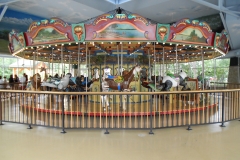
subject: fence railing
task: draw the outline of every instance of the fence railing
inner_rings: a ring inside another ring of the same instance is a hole
[[[240,84],[236,83],[232,83],[218,82],[210,82],[210,88],[211,90],[215,90],[230,89],[240,89]]]
[[[33,125],[60,128],[64,134],[66,129],[74,128],[79,129],[87,129],[91,128],[100,129],[106,129],[106,134],[111,129],[149,129],[151,134],[153,129],[181,126],[186,126],[190,130],[192,125],[219,123],[224,127],[224,122],[240,118],[240,105],[239,103],[240,89],[233,89],[231,90],[216,90],[194,91],[159,92],[72,92],[49,92],[43,91],[39,92],[16,90],[0,90],[1,103],[0,104],[0,125],[4,122],[11,122],[25,124],[29,125],[30,129]]]

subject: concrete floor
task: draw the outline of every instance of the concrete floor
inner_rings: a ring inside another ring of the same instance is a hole
[[[28,130],[26,125],[10,123],[4,123],[4,125],[0,126],[0,160],[75,160],[79,159],[86,160],[96,160],[100,159],[107,160],[145,160],[149,159],[154,160],[234,160],[240,160],[240,136],[240,122],[236,120],[234,121],[225,123],[226,127],[220,127],[220,124],[216,124],[193,126],[191,131],[187,131],[185,127],[159,129],[153,130],[154,135],[149,135],[149,130],[109,130],[111,134],[104,134],[105,130],[92,130],[88,129],[84,130],[68,129],[66,134],[60,134],[61,130],[57,129],[33,126],[33,129]]]

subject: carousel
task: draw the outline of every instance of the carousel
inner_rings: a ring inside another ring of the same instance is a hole
[[[24,59],[33,60],[33,65],[38,61],[46,62],[46,66],[33,71],[31,79],[26,88],[27,90],[38,91],[75,92],[102,92],[102,95],[92,95],[79,97],[75,95],[67,98],[62,99],[58,98],[53,95],[51,97],[41,96],[37,98],[32,96],[29,98],[35,98],[38,104],[38,109],[43,112],[56,113],[57,105],[61,100],[61,103],[67,103],[66,114],[80,115],[84,112],[91,114],[96,114],[105,116],[110,113],[117,115],[124,113],[124,115],[141,115],[143,110],[145,115],[152,113],[147,109],[142,109],[152,101],[153,97],[146,95],[135,95],[134,93],[144,92],[181,91],[181,92],[201,90],[206,90],[204,83],[198,83],[199,79],[191,77],[180,67],[180,63],[187,63],[197,61],[202,61],[223,56],[228,53],[228,36],[226,32],[218,33],[214,33],[207,23],[196,20],[184,19],[172,24],[162,24],[143,17],[120,8],[80,23],[73,24],[69,24],[58,18],[53,18],[32,23],[27,31],[23,33],[17,33],[13,30],[9,35],[9,49],[13,56]],[[186,102],[178,112],[186,112],[185,104],[190,103],[197,108],[204,109],[202,96],[194,94],[194,96],[178,96],[170,95],[154,97],[155,104],[159,99],[172,106],[168,108],[155,107],[153,112],[158,112],[158,114],[174,114],[178,105],[171,105]],[[109,93],[120,92],[132,93],[132,95],[125,95],[117,96],[103,93]],[[53,65],[59,65],[58,76],[53,75]],[[78,105],[83,104],[88,108],[73,110],[74,104]],[[174,63],[174,68],[170,71],[167,66]],[[218,104],[210,102],[208,106],[215,106]],[[192,112],[196,111],[194,107],[187,111]],[[44,77],[40,76],[39,72],[44,72]],[[204,78],[204,65],[203,67],[202,77]],[[33,107],[30,105],[25,105],[25,107]],[[127,106],[131,104],[131,109]],[[67,70],[65,66],[69,66]]]

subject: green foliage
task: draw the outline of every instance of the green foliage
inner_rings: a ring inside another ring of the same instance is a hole
[[[2,76],[6,76],[7,78],[8,79],[12,73],[12,71],[13,69],[8,67],[10,66],[9,65],[17,61],[17,59],[15,58],[6,58],[0,57],[0,75]]]
[[[8,41],[8,35],[10,31],[8,30],[1,30],[0,33],[0,39],[3,39]]]
[[[213,81],[222,82],[226,82],[228,75],[230,60],[228,59],[219,59],[215,60],[214,59],[210,60],[205,60],[204,63],[204,77],[205,79],[209,79]],[[203,72],[203,66],[202,61],[197,61],[195,62],[186,63],[172,64],[165,64],[165,74],[168,75],[168,72],[173,73],[177,72],[176,73],[180,72],[180,70],[185,71],[189,78],[195,78]],[[161,75],[161,70],[159,73],[160,68],[164,68],[162,64],[156,64],[155,67],[156,69],[155,74],[157,75]]]
[[[8,46],[9,41],[8,40],[0,39],[0,52],[5,53],[9,53]]]

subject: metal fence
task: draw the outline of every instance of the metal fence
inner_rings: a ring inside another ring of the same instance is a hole
[[[210,89],[212,90],[216,90],[231,89],[240,89],[240,84],[236,83],[232,83],[218,82],[210,82]]]
[[[108,92],[103,94],[102,92],[49,92],[43,91],[39,92],[16,90],[0,90],[1,103],[0,104],[0,123],[9,122],[27,124],[30,128],[35,125],[40,126],[53,127],[62,129],[62,133],[65,133],[65,129],[75,128],[76,129],[87,129],[91,128],[98,129],[106,129],[106,134],[111,129],[149,129],[151,134],[153,129],[181,126],[185,126],[189,129],[194,125],[216,123],[220,123],[224,127],[224,122],[236,119],[240,117],[239,100],[240,90],[236,89],[230,90],[216,90],[194,91],[160,92]]]

